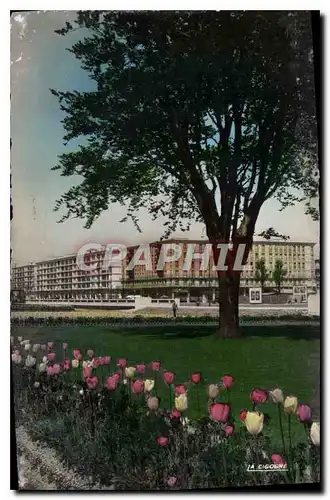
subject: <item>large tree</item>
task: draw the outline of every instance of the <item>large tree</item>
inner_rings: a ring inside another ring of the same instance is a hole
[[[82,183],[74,186],[56,203],[56,209],[67,209],[61,220],[71,217],[85,218],[87,228],[114,201],[127,206],[127,214],[138,227],[138,209],[146,206],[153,218],[163,214],[168,217],[166,236],[179,227],[184,230],[195,221],[203,221],[217,261],[219,253],[218,243],[231,242],[234,246],[227,259],[228,270],[218,273],[219,291],[219,337],[238,336],[238,300],[240,273],[233,271],[233,261],[240,243],[246,244],[244,264],[252,245],[256,222],[263,203],[275,195],[283,204],[294,203],[297,198],[289,190],[300,174],[299,161],[304,145],[299,129],[302,113],[306,113],[304,86],[304,67],[312,62],[307,58],[300,42],[303,32],[308,40],[309,13],[236,11],[174,12],[128,12],[84,11],[78,13],[76,23],[56,31],[62,36],[82,27],[89,31],[70,50],[95,82],[95,90],[90,92],[51,90],[59,100],[64,113],[65,142],[83,136],[86,142],[75,151],[61,154],[56,168],[65,176],[80,174]]]

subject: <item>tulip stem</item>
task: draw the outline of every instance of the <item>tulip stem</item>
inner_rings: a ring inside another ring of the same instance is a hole
[[[282,420],[282,418],[280,404],[278,404],[278,409],[279,423],[281,435],[282,440],[283,450],[284,457],[286,457],[285,441],[284,436]]]
[[[293,451],[292,445],[291,428],[291,416],[289,413],[288,418],[288,426],[289,440],[290,454],[290,458],[292,471],[294,470],[294,466]]]
[[[169,385],[169,411],[171,411],[172,405],[172,396],[171,385]]]
[[[200,406],[199,393],[198,384],[197,386],[197,399],[198,415],[198,419],[200,416]]]
[[[221,444],[222,453],[223,465],[225,481],[225,486],[229,485],[228,484],[227,468],[225,452],[224,447],[224,441],[225,443],[224,439]]]

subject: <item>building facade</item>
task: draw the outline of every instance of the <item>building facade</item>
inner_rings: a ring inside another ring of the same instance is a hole
[[[188,301],[192,298],[202,297],[211,302],[216,300],[217,288],[217,271],[213,269],[214,261],[211,250],[207,265],[202,266],[202,260],[198,258],[192,259],[189,268],[185,265],[190,251],[193,245],[193,252],[201,255],[205,253],[207,240],[172,239],[161,242],[156,241],[145,246],[146,250],[140,256],[134,266],[129,266],[140,246],[128,247],[126,256],[121,265],[104,267],[105,247],[100,251],[91,250],[84,254],[85,271],[77,263],[77,255],[74,254],[13,268],[11,286],[12,290],[24,291],[27,301],[81,302],[103,302],[119,296],[136,295],[150,296],[156,298],[167,297],[172,298],[177,297]],[[309,291],[314,291],[316,284],[315,277],[314,244],[305,242],[271,241],[255,241],[241,276],[241,294],[248,295],[248,287],[258,286],[256,279],[256,263],[263,258],[267,270],[271,273],[277,260],[282,261],[286,275],[281,287],[288,290],[297,285],[306,286]],[[181,255],[174,262],[166,262],[160,271],[158,266],[163,244],[173,244],[181,246]],[[274,287],[274,283],[270,280],[265,283],[265,287]],[[149,261],[147,266],[141,260]]]
[[[42,261],[26,266],[14,267],[12,270],[12,279],[11,286],[12,290],[24,290],[26,294],[26,301],[53,301],[66,302],[70,301],[81,302],[93,300],[103,302],[113,297],[117,292],[121,279],[121,266],[102,268],[105,250],[100,251],[92,251],[86,252],[84,259],[84,263],[87,269],[91,266],[96,268],[92,270],[82,270],[77,264],[77,255],[75,254]]]
[[[202,260],[197,258],[193,260],[189,270],[185,270],[185,262],[189,245],[194,245],[194,253],[204,253],[207,240],[170,239],[162,242],[157,241],[148,244],[149,257],[151,264],[148,269],[143,265],[135,265],[133,270],[129,264],[133,256],[140,246],[129,247],[122,269],[123,280],[122,285],[124,290],[130,290],[131,292],[158,296],[165,295],[173,297],[181,294],[186,295],[189,302],[190,295],[207,296],[209,300],[215,300],[217,289],[217,271],[213,269],[214,263],[213,256],[211,251],[207,267],[202,265]],[[258,286],[255,278],[256,274],[256,263],[264,259],[266,268],[271,275],[274,269],[276,261],[279,260],[283,263],[286,274],[282,284],[282,289],[292,289],[296,285],[306,286],[311,291],[315,289],[314,243],[304,242],[279,241],[255,241],[249,255],[247,264],[243,268],[240,285],[242,294],[247,294],[249,287]],[[156,270],[162,244],[169,244],[180,245],[182,249],[181,257],[174,262],[166,262],[162,270]],[[265,283],[265,287],[274,288],[274,282],[270,279]],[[143,253],[142,258],[147,258]]]

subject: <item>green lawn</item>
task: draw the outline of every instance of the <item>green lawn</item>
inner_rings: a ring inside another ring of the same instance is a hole
[[[177,383],[185,382],[193,371],[201,371],[207,383],[218,382],[225,373],[234,375],[235,381],[230,395],[234,413],[237,417],[241,408],[251,408],[249,393],[255,387],[270,389],[279,387],[287,393],[297,395],[300,401],[310,403],[317,383],[314,369],[309,364],[310,359],[319,351],[319,327],[311,326],[243,326],[244,337],[240,339],[217,340],[214,336],[214,326],[199,327],[178,325],[169,327],[154,326],[146,328],[111,328],[103,326],[80,327],[40,327],[36,328],[18,327],[12,328],[12,335],[21,335],[25,338],[30,338],[33,342],[56,341],[60,346],[62,342],[68,342],[70,351],[74,348],[79,348],[85,351],[89,348],[94,348],[97,355],[110,355],[114,358],[127,357],[130,365],[139,362],[148,363],[158,358],[165,368],[175,372]],[[197,417],[197,396],[195,387],[189,391],[189,404],[188,417]],[[161,381],[158,385],[158,395],[162,397],[161,406],[166,407],[168,403],[168,390]],[[277,410],[270,402],[261,408],[275,420],[277,429]],[[206,414],[206,388],[200,387],[200,396],[201,406]],[[303,426],[294,419],[293,432],[303,435]],[[275,426],[270,423],[270,428]]]

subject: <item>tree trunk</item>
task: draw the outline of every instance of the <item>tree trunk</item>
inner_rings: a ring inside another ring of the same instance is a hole
[[[241,331],[239,328],[239,309],[238,305],[239,301],[239,291],[240,273],[235,274],[234,276],[230,276],[226,273],[224,276],[220,276],[218,281],[219,287],[219,317],[216,335],[219,338],[236,338],[241,336]]]

